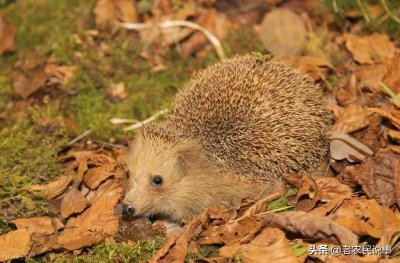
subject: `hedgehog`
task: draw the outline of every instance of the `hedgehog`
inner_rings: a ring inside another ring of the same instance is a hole
[[[209,206],[219,206],[232,207],[245,197],[258,198],[262,194],[270,193],[274,182],[281,179],[283,174],[310,170],[321,164],[326,156],[328,148],[328,133],[331,117],[325,106],[322,89],[305,75],[270,56],[250,54],[236,57],[214,64],[199,72],[177,94],[166,120],[158,124],[149,124],[142,127],[129,153],[127,165],[130,174],[123,203],[123,215],[130,217],[149,217],[157,215],[169,221],[179,223],[185,222]]]

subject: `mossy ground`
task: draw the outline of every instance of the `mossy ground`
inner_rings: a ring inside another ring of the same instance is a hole
[[[189,79],[193,72],[217,60],[217,56],[211,53],[203,59],[191,58],[183,58],[172,48],[165,58],[166,70],[154,74],[149,64],[139,56],[141,45],[137,37],[121,29],[111,34],[100,34],[91,35],[90,30],[95,28],[93,11],[96,1],[58,0],[25,1],[0,1],[0,11],[14,26],[17,32],[15,52],[2,55],[0,65],[0,208],[0,234],[8,231],[14,227],[5,221],[14,217],[24,217],[47,213],[46,204],[41,202],[41,195],[30,190],[31,184],[44,183],[66,172],[57,159],[58,151],[77,135],[90,129],[92,139],[110,142],[124,138],[133,137],[134,133],[123,131],[121,126],[111,125],[109,120],[113,117],[139,119],[144,119],[161,109],[168,107],[175,93],[184,82]],[[76,66],[75,77],[65,86],[60,87],[67,97],[53,99],[43,105],[26,102],[14,92],[12,85],[12,75],[20,61],[31,56],[46,58],[54,56],[58,64]],[[59,262],[71,261],[76,262],[129,262],[147,259],[161,244],[148,242],[141,242],[136,249],[123,243],[102,243],[92,248],[83,256],[71,258],[58,259]],[[228,56],[238,53],[253,51],[264,51],[261,45],[250,30],[241,30],[240,33],[232,33],[223,44]],[[123,82],[129,95],[124,101],[113,102],[107,98],[107,90],[111,84]],[[102,42],[108,46],[107,55],[99,55],[98,45]],[[46,261],[47,254],[31,261]],[[76,41],[77,37],[83,40],[83,44]]]

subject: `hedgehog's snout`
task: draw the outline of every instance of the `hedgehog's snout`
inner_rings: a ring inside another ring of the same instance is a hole
[[[123,216],[130,217],[134,215],[135,213],[135,209],[132,205],[126,204],[122,204],[122,212]]]

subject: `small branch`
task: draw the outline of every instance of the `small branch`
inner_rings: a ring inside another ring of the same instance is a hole
[[[165,29],[173,27],[179,27],[177,26],[188,27],[197,30],[203,33],[206,37],[211,43],[214,47],[220,59],[220,60],[224,60],[225,58],[226,57],[221,44],[217,37],[213,35],[210,31],[203,27],[199,25],[189,21],[179,20],[168,20],[158,25],[161,28]],[[121,26],[126,29],[131,30],[138,30],[147,29],[151,27],[151,25],[150,24],[142,23],[120,23]]]
[[[382,0],[380,1],[382,5],[385,10],[385,11],[389,16],[391,19],[400,24],[400,18],[399,18],[392,13],[388,7],[385,1],[386,0]]]
[[[77,142],[91,133],[91,130],[88,130],[84,132],[72,140],[68,143],[62,148],[64,149],[72,145]]]
[[[139,120],[131,119],[115,118],[114,118],[111,118],[110,121],[112,124],[124,124],[128,123],[130,124],[139,122],[137,121]]]
[[[132,125],[125,128],[124,127],[124,131],[134,130],[139,128],[144,125],[149,123],[155,120],[158,116],[166,114],[168,111],[168,109],[164,109],[159,111],[152,116],[147,119],[144,120],[138,123]]]

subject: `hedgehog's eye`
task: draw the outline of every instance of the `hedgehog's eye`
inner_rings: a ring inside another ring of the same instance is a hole
[[[163,183],[163,179],[160,175],[157,175],[153,176],[151,181],[154,186],[160,187]]]

